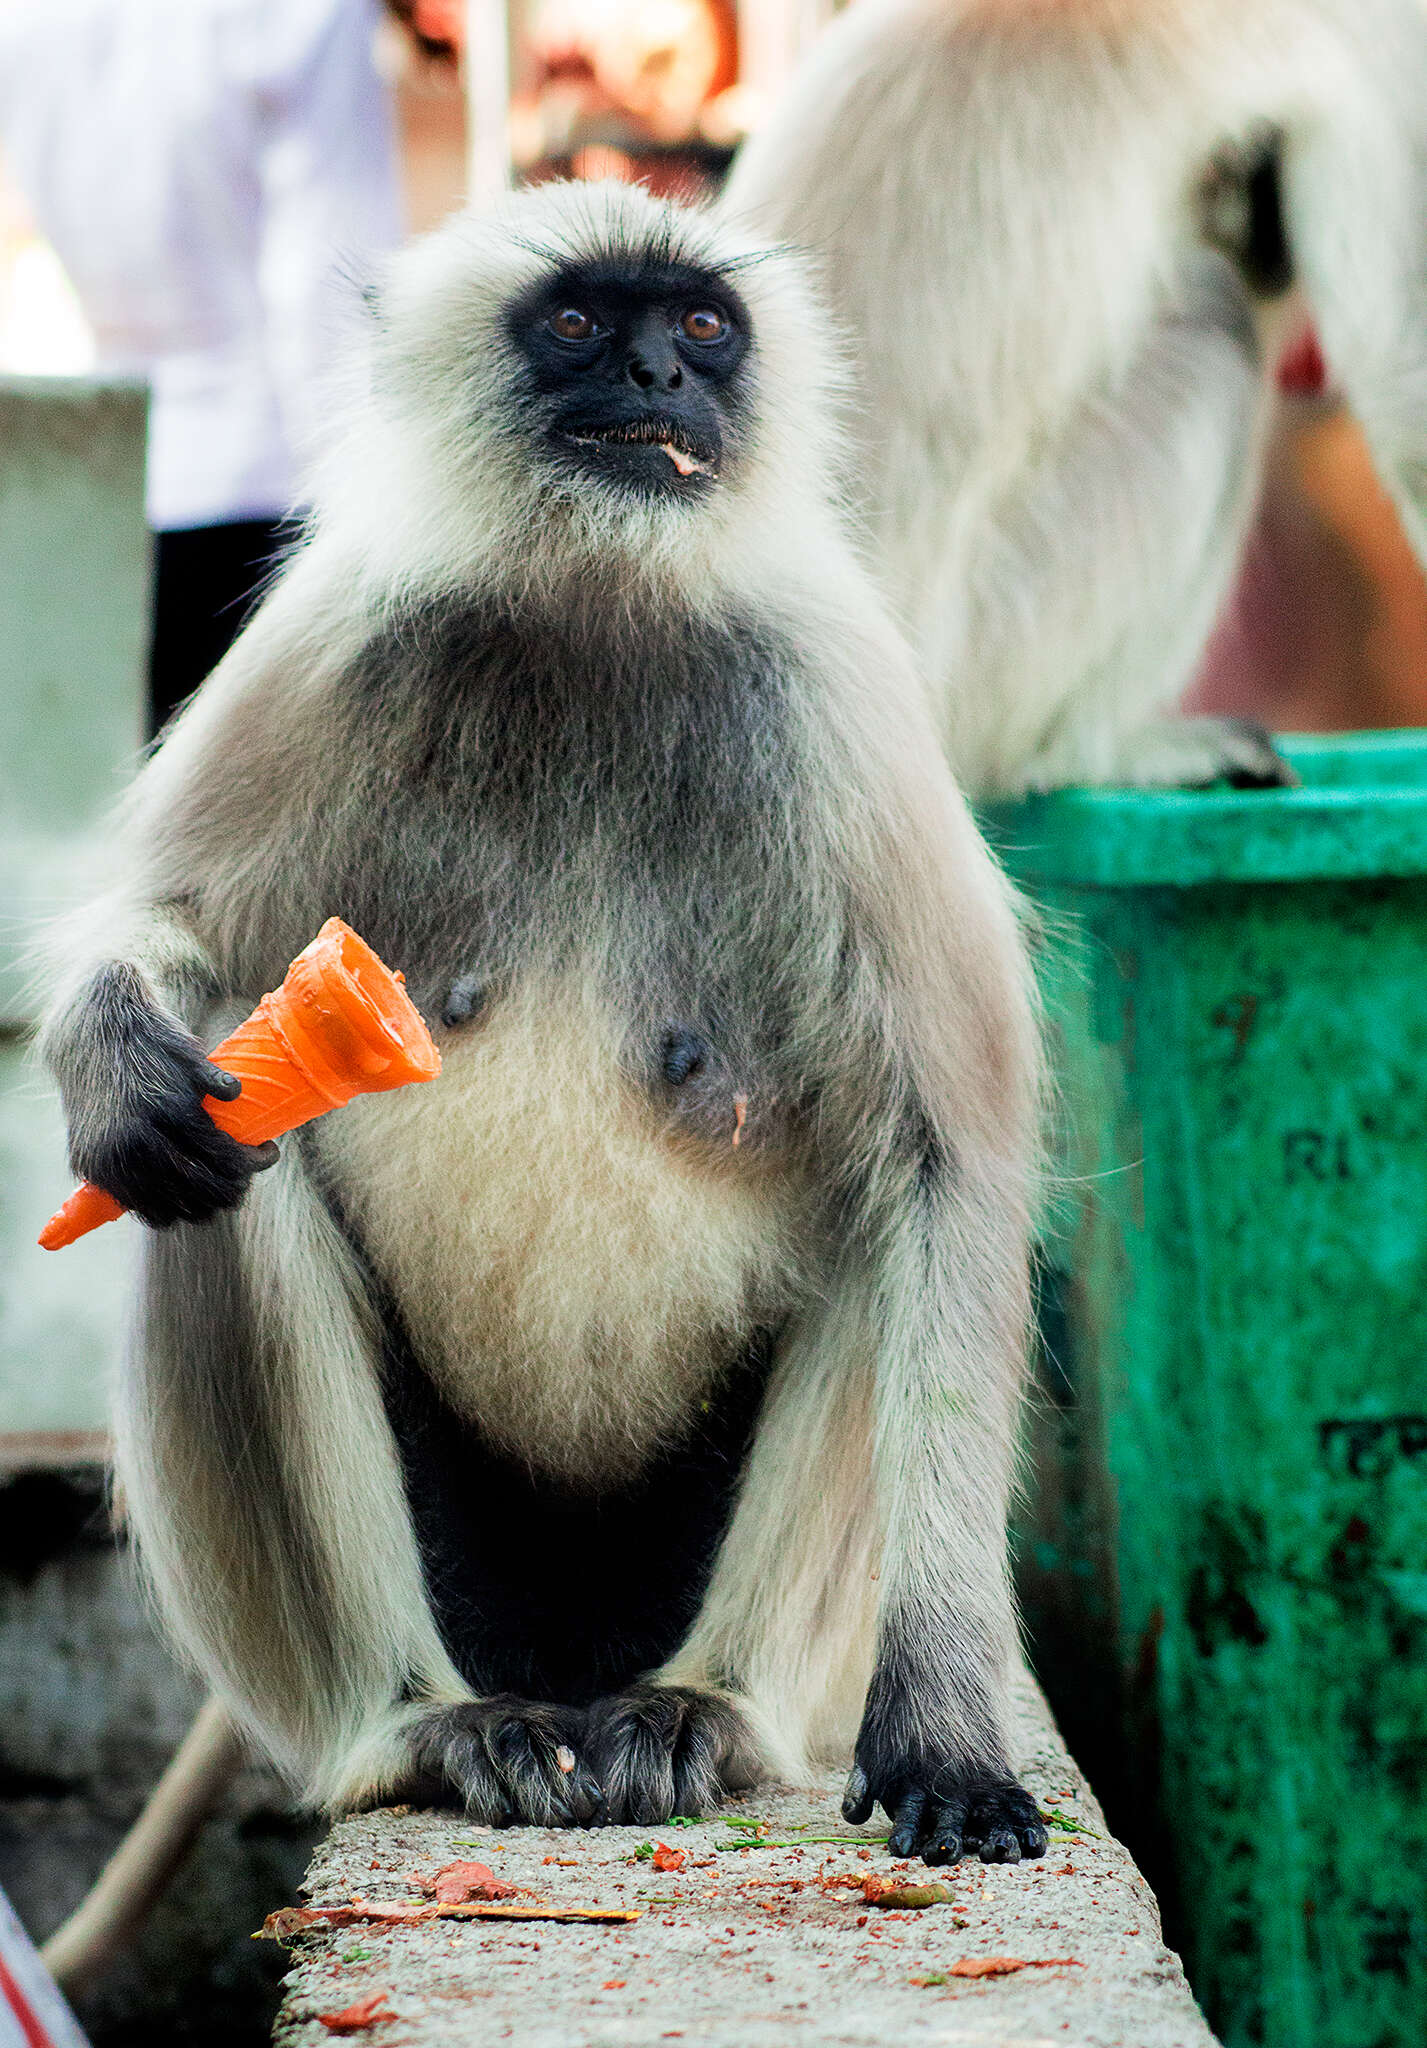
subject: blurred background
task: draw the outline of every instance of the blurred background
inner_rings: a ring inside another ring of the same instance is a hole
[[[221,656],[301,510],[301,474],[320,433],[329,369],[383,252],[507,179],[623,177],[684,198],[708,194],[835,6],[822,0],[192,0],[0,0],[0,1881],[38,1939],[78,1901],[135,1813],[198,1705],[196,1689],[162,1651],[130,1578],[106,1485],[106,1385],[121,1341],[129,1223],[95,1235],[52,1264],[32,1252],[34,1229],[69,1189],[57,1109],[22,1048],[33,1010],[23,955],[29,934],[83,887],[95,864],[90,833],[142,746]],[[1306,326],[1285,365],[1267,489],[1239,582],[1187,702],[1304,733],[1427,724],[1427,587]],[[247,1936],[302,1875],[311,1836],[271,1780],[248,1770],[134,1954],[79,2003],[96,2044],[255,2044],[267,2038],[282,1959]]]

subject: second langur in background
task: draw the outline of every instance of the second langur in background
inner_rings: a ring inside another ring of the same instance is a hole
[[[793,262],[625,187],[543,187],[488,218],[460,217],[401,256],[376,311],[371,386],[319,491],[310,539],[137,783],[122,885],[76,935],[46,1044],[68,1111],[74,1164],[150,1222],[141,1336],[126,1379],[118,1458],[136,1530],[173,1626],[203,1670],[313,1796],[335,1806],[401,1792],[454,1799],[485,1820],[654,1822],[856,1746],[848,1816],[889,1809],[894,1853],[1015,1860],[1047,1839],[1004,1749],[1003,1693],[1015,1645],[1004,1530],[1025,1332],[1038,1055],[1014,904],[941,760],[912,664],[839,524],[823,318]],[[276,1167],[221,1134],[200,1104],[218,1082],[202,1051],[335,912],[404,970],[445,1060],[438,1083],[352,1103],[288,1142]]]
[[[1258,491],[1277,366],[1305,299],[1420,558],[1427,557],[1427,11],[1418,0],[861,0],[829,31],[737,165],[724,202],[731,214],[815,251],[852,335],[863,389],[862,468],[877,569],[928,673],[953,767],[973,793],[1004,793],[1074,782],[1276,781],[1284,771],[1263,733],[1236,721],[1171,718],[1229,593]]]

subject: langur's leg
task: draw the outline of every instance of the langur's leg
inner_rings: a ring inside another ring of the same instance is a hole
[[[767,1387],[772,1341],[760,1335],[703,1402],[685,1434],[632,1473],[591,1490],[573,1486],[494,1446],[451,1405],[419,1363],[389,1304],[383,1395],[400,1454],[429,1598],[447,1650],[476,1698],[440,1709],[413,1727],[408,1792],[421,1797],[460,1797],[471,1810],[501,1821],[513,1815],[552,1826],[603,1818],[648,1822],[704,1808],[735,1771],[742,1732],[728,1704],[691,1691],[660,1691],[641,1682],[677,1645],[697,1604],[732,1509],[733,1490]]]
[[[985,529],[970,586],[963,681],[950,677],[950,758],[959,767],[958,727],[967,726],[966,774],[976,787],[1007,792],[1077,784],[1200,785],[1225,776],[1239,783],[1268,785],[1292,779],[1263,730],[1235,720],[1174,718],[1171,708],[1192,679],[1232,584],[1258,493],[1270,393],[1247,297],[1226,259],[1206,255],[1181,304],[1157,325],[1118,388],[1089,404]]]
[[[319,1804],[349,1805],[371,1795],[390,1771],[400,1725],[435,1701],[466,1696],[431,1622],[393,1445],[379,1397],[377,1332],[354,1261],[304,1167],[300,1142],[292,1140],[237,1213],[151,1235],[145,1242],[145,1286],[140,1335],[124,1379],[118,1460],[140,1546],[173,1630],[213,1683]]]
[[[724,1761],[699,1784],[700,1809],[751,1777],[770,1775],[786,1782],[806,1781],[814,1764],[849,1755],[872,1669],[881,1542],[872,1467],[874,1365],[871,1333],[860,1302],[844,1291],[814,1306],[786,1332],[758,1434],[749,1452],[736,1508],[697,1618],[683,1645],[652,1681],[654,1696],[701,1700],[710,1723],[735,1715],[740,1733]],[[624,1738],[631,1698],[636,1707],[649,1695],[643,1690],[597,1708],[609,1733],[605,1769],[625,1773],[629,1809],[648,1813],[669,1799],[670,1762]],[[679,1812],[693,1794],[675,1783]]]

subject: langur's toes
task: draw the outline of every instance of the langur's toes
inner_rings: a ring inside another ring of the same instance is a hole
[[[930,1865],[956,1864],[964,1853],[963,1831],[965,1819],[965,1801],[938,1802],[930,1818],[921,1850],[922,1858]]]
[[[582,1826],[602,1819],[602,1795],[598,1781],[585,1758],[585,1716],[581,1710],[526,1701],[511,1695],[496,1696],[437,1710],[418,1723],[412,1738],[414,1794],[440,1804],[458,1801],[472,1818],[498,1825]]]
[[[596,1702],[589,1710],[588,1752],[604,1793],[604,1818],[613,1824],[655,1825],[679,1814],[710,1812],[726,1790],[749,1781],[747,1732],[735,1708],[720,1697],[691,1688],[639,1686]]]
[[[915,1853],[923,1836],[923,1819],[929,1796],[924,1790],[916,1789],[907,1793],[897,1802],[892,1816],[893,1825],[888,1842],[888,1853],[895,1857],[906,1857]]]
[[[1020,1844],[1016,1834],[1006,1827],[993,1827],[986,1832],[977,1845],[977,1853],[982,1864],[1018,1862],[1021,1858]]]
[[[1224,777],[1232,787],[1246,789],[1300,786],[1300,778],[1287,760],[1279,752],[1268,730],[1252,720],[1227,718],[1221,721],[1226,736]]]

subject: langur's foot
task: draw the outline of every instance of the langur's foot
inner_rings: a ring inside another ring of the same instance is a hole
[[[413,1798],[436,1804],[460,1803],[472,1818],[497,1825],[584,1826],[602,1818],[600,1786],[589,1766],[585,1711],[533,1702],[503,1694],[431,1711],[411,1730],[411,1779],[402,1786]]]
[[[1239,789],[1298,787],[1299,776],[1278,751],[1268,730],[1252,720],[1229,717],[1201,717],[1172,722],[1155,735],[1162,745],[1165,732],[1181,743],[1183,750],[1173,782],[1182,787],[1206,787],[1221,781]],[[1152,752],[1146,765],[1154,766]]]
[[[882,1804],[893,1823],[887,1850],[895,1857],[919,1856],[929,1864],[953,1864],[965,1854],[976,1854],[984,1864],[1038,1858],[1045,1853],[1048,1835],[1038,1808],[1021,1786],[999,1767],[932,1767],[920,1763],[872,1773],[860,1762],[854,1765],[843,1801],[843,1815],[850,1823],[860,1825],[868,1819],[876,1802]]]
[[[1025,789],[1042,791],[1065,786],[1111,786],[1153,788],[1206,788],[1222,781],[1239,788],[1295,787],[1300,780],[1265,728],[1247,719],[1204,716],[1160,719],[1124,735],[1101,757],[1081,760],[1072,742],[1065,742],[1028,766],[1024,779]]]
[[[607,1821],[614,1824],[655,1825],[677,1814],[695,1815],[711,1811],[725,1793],[754,1782],[758,1774],[752,1737],[737,1709],[721,1696],[696,1689],[642,1685],[595,1702],[589,1710],[588,1752],[604,1792]]]

